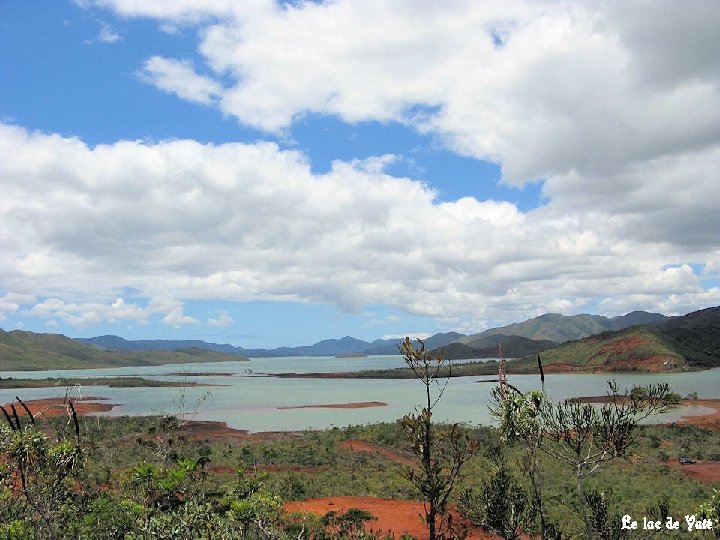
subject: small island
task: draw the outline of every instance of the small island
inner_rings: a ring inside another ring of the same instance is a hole
[[[55,387],[90,386],[104,386],[112,388],[167,387],[215,386],[215,385],[200,384],[195,382],[177,381],[162,381],[146,379],[141,377],[108,377],[86,378],[62,378],[29,379],[21,378],[0,378],[0,389],[50,388]]]

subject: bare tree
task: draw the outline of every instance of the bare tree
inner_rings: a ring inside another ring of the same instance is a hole
[[[418,347],[413,346],[408,337],[399,346],[405,362],[424,386],[424,406],[414,412],[403,417],[402,425],[411,443],[412,449],[419,459],[419,466],[408,471],[408,477],[422,495],[426,521],[428,527],[430,540],[442,539],[453,530],[452,517],[448,511],[449,498],[459,477],[462,466],[476,450],[477,445],[458,424],[436,428],[432,421],[432,413],[447,387],[448,379],[441,383],[438,376],[447,365],[441,354],[433,355],[426,350],[424,342],[418,338]]]

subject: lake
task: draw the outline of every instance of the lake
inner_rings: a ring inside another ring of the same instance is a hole
[[[418,380],[399,380],[276,378],[268,375],[286,372],[335,372],[400,367],[404,365],[401,356],[374,356],[364,358],[304,357],[260,358],[245,362],[225,362],[102,369],[0,372],[2,378],[93,377],[137,376],[158,380],[189,381],[215,386],[177,388],[111,388],[95,386],[0,390],[0,403],[12,402],[16,395],[25,400],[68,395],[75,398],[86,396],[102,397],[118,405],[109,415],[175,414],[190,419],[223,421],[233,428],[257,431],[319,429],[399,419],[420,404],[423,397],[423,386]],[[697,391],[699,398],[720,398],[720,368],[706,371],[666,374],[551,374],[546,377],[546,392],[555,399],[607,394],[607,380],[615,379],[621,389],[661,381],[670,383],[672,390],[682,395]],[[487,407],[493,385],[491,376],[451,378],[434,416],[438,420],[488,425],[492,423]],[[283,407],[368,401],[386,402],[388,406],[356,409],[277,409]],[[539,377],[535,375],[509,375],[508,380],[523,392],[539,388]],[[684,412],[676,410],[662,416],[661,421],[671,421],[680,417]],[[232,375],[183,376],[182,373],[227,373]],[[695,408],[697,413],[712,412],[708,409]]]

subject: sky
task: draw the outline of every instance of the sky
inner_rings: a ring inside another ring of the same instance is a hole
[[[637,309],[673,315],[720,304],[720,3],[715,0],[674,1],[436,0],[293,0],[42,0],[31,2],[0,1],[0,328],[60,333],[76,338],[112,334],[131,339],[198,339],[253,348],[299,345],[349,335],[362,339],[420,337],[451,330],[472,333],[547,313],[621,315]]]

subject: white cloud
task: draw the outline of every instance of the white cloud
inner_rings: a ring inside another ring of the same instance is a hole
[[[690,153],[679,162],[658,163],[652,170],[654,183],[642,181],[641,169],[608,180],[625,186],[627,192],[616,200],[598,190],[586,201],[560,186],[562,178],[549,183],[549,205],[524,213],[508,202],[466,198],[453,202],[436,203],[433,191],[420,182],[386,175],[377,161],[336,163],[328,174],[313,174],[304,155],[266,143],[209,145],[186,140],[152,143],[122,141],[90,148],[81,141],[0,124],[0,253],[0,281],[7,291],[20,291],[44,300],[24,309],[28,315],[84,326],[111,319],[144,322],[157,315],[173,327],[200,322],[183,311],[183,300],[328,302],[349,310],[383,304],[415,314],[442,317],[451,323],[510,322],[552,310],[580,311],[599,301],[612,308],[634,294],[645,305],[675,307],[720,302],[716,289],[705,289],[689,264],[716,264],[710,254],[720,252],[720,238],[705,232],[719,201],[711,170],[715,165],[715,150]],[[122,298],[126,290],[135,290],[133,303]],[[209,324],[227,321],[219,314]],[[694,171],[694,182],[687,183],[687,175]]]
[[[218,327],[225,327],[229,326],[233,323],[233,319],[230,314],[225,311],[220,310],[215,318],[210,317],[207,322],[209,326]]]
[[[98,40],[104,43],[117,43],[123,40],[123,37],[114,29],[106,23],[101,23],[101,29],[98,35]]]
[[[199,324],[198,320],[194,318],[184,314],[182,310],[178,308],[171,311],[162,319],[165,324],[178,328],[184,326],[195,324]]]
[[[27,305],[36,301],[35,296],[10,292],[0,297],[0,320],[5,320],[7,315],[18,311],[22,305]]]
[[[35,304],[24,312],[24,314],[53,321],[60,320],[74,326],[81,327],[106,322],[115,322],[126,320],[142,323],[147,323],[148,312],[138,305],[126,303],[121,297],[112,302],[83,301],[75,302],[68,302],[56,297],[51,297]]]
[[[269,0],[235,3],[228,1],[103,0],[95,2],[124,16],[156,18],[161,24],[193,24],[200,27],[198,49],[212,75],[200,76],[182,59],[161,59],[161,65],[149,70],[149,81],[194,102],[213,103],[240,122],[273,132],[281,131],[306,112],[336,115],[345,120],[396,120],[440,135],[448,146],[467,155],[501,162],[505,181],[520,185],[539,178],[574,175],[576,186],[591,186],[595,177],[624,171],[662,157],[717,146],[720,129],[720,33],[720,4],[714,0],[698,0],[690,4],[665,0],[654,2],[572,2],[533,0],[459,1],[450,3],[365,1],[303,2],[284,4]],[[225,89],[211,79],[226,81]]]
[[[222,92],[222,87],[211,79],[197,74],[189,61],[180,61],[157,56],[153,56],[144,63],[139,75],[143,79],[153,84],[162,90],[175,94],[182,99],[209,105],[214,102]]]
[[[385,340],[392,339],[403,339],[409,337],[413,342],[417,339],[425,340],[433,335],[433,333],[427,332],[399,332],[401,333],[388,334],[381,337]]]

